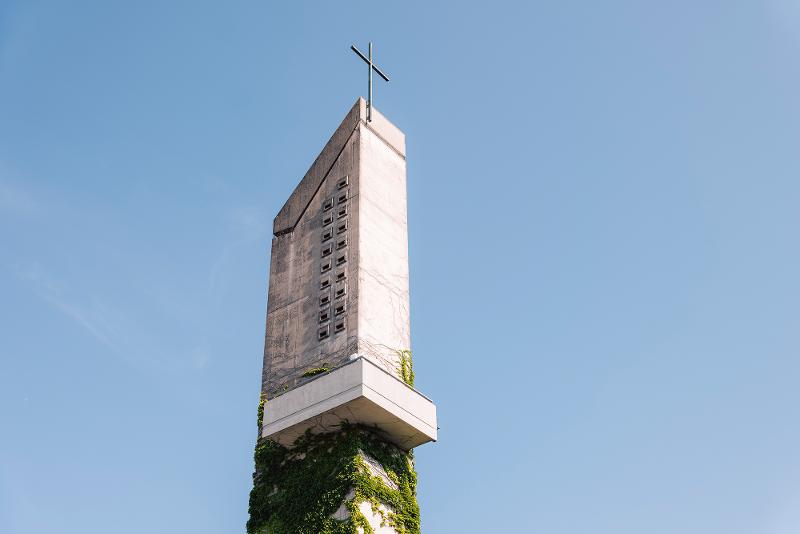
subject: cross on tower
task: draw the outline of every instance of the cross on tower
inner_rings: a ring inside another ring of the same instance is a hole
[[[371,123],[372,95],[372,72],[373,70],[385,80],[388,82],[389,78],[373,63],[372,56],[372,43],[369,41],[368,50],[368,56],[366,56],[355,47],[355,45],[351,45],[351,49],[363,60],[368,64],[368,88],[367,111],[367,121]]]

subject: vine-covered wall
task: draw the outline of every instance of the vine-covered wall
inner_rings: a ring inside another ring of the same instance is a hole
[[[289,449],[267,439],[259,439],[255,453],[254,487],[251,492],[247,530],[248,534],[314,534],[375,533],[373,527],[358,505],[369,502],[373,520],[378,516],[382,526],[391,528],[399,534],[420,534],[419,508],[416,499],[416,476],[413,463],[413,453],[404,451],[382,440],[369,429],[361,426],[345,424],[340,431],[326,434],[305,434]],[[342,505],[348,513],[342,514]]]

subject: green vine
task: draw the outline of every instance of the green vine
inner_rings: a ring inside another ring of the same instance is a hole
[[[259,439],[262,432],[262,428],[264,415],[265,405],[267,401],[266,394],[262,392],[260,395],[260,400],[258,406],[257,415],[258,419],[257,421],[258,429],[258,433]]]
[[[330,368],[326,366],[322,366],[324,367],[313,368],[306,370],[302,375],[302,377],[309,377],[329,372]]]
[[[399,534],[420,534],[419,510],[416,498],[416,474],[414,470],[412,453],[405,452],[376,436],[369,428],[345,423],[338,432],[322,434],[307,433],[299,438],[291,450],[267,439],[259,440],[255,453],[254,486],[250,496],[250,518],[247,524],[247,533],[255,534],[374,534],[374,530],[359,508],[359,503],[368,502],[373,512],[381,518],[382,524],[390,526]],[[382,476],[376,476],[367,464],[366,456],[380,464],[392,484],[388,484]],[[349,513],[349,519],[337,519],[331,516],[343,505]]]
[[[415,374],[414,376],[412,354],[411,350],[405,349],[395,351],[398,353],[400,360],[400,366],[398,370],[400,378],[408,385],[412,387],[414,386],[414,382]]]

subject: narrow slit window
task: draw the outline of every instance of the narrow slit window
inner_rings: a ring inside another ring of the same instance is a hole
[[[348,226],[347,221],[347,220],[340,222],[337,226],[337,234],[341,234],[345,232],[346,232]]]
[[[333,221],[334,216],[333,212],[328,211],[323,213],[323,217],[322,222],[323,226],[330,225]]]
[[[337,198],[337,202],[338,204],[342,204],[346,202],[348,198],[348,195],[347,191],[343,191],[345,192],[340,193]]]
[[[334,326],[334,333],[339,333],[344,331],[345,329],[345,321],[346,320],[342,319],[338,321],[337,321]]]
[[[341,249],[345,248],[347,245],[347,237],[342,237],[344,238],[339,239],[336,244],[336,248],[340,250]]]
[[[319,323],[323,323],[329,320],[330,318],[330,310],[329,308],[325,308],[319,312]]]
[[[318,329],[318,339],[321,340],[325,339],[325,338],[329,337],[330,333],[330,325],[324,325]]]
[[[347,262],[347,258],[346,253],[344,253],[337,257],[336,261],[336,265],[338,266],[342,265]]]
[[[332,198],[325,200],[322,207],[324,211],[330,210],[334,205],[334,200],[335,199]]]
[[[324,273],[330,271],[332,267],[332,262],[329,258],[328,260],[322,262],[321,267],[321,272]]]
[[[323,231],[322,236],[322,241],[324,242],[332,238],[333,234],[333,228],[328,228],[327,230]]]
[[[336,316],[342,315],[346,310],[346,305],[345,303],[341,303],[335,307],[334,312]]]
[[[337,284],[334,295],[337,299],[342,297],[346,295],[347,291],[347,287],[346,282],[342,282],[338,284]]]
[[[348,209],[347,205],[343,205],[342,207],[341,205],[337,212],[337,217],[340,218],[346,217],[348,213]]]
[[[321,253],[322,257],[325,257],[330,255],[333,251],[333,245],[332,243],[323,247]]]
[[[330,294],[329,292],[325,292],[324,294],[319,297],[319,302],[320,306],[324,306],[330,303]]]
[[[338,282],[342,281],[346,279],[346,271],[344,270],[340,270],[342,271],[337,272],[336,277],[336,281]]]
[[[346,176],[342,178],[337,182],[337,189],[342,189],[346,187],[349,183],[349,176]]]
[[[320,284],[320,290],[324,290],[329,288],[331,284],[331,282],[330,278],[325,278],[321,279]]]

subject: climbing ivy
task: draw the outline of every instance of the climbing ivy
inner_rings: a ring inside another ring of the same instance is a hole
[[[262,432],[262,428],[264,413],[265,405],[267,401],[266,395],[262,392],[260,395],[260,400],[258,406],[257,415],[258,419],[257,421],[258,429],[258,433],[259,439]]]
[[[309,377],[324,373],[330,372],[330,368],[326,366],[321,366],[323,367],[312,368],[305,371],[302,375],[302,377]]]
[[[403,451],[379,438],[370,428],[344,423],[338,432],[319,434],[306,433],[298,439],[292,448],[287,448],[267,439],[259,439],[255,453],[254,486],[250,496],[248,534],[356,534],[361,527],[363,534],[375,533],[358,506],[362,502],[369,502],[374,513],[382,517],[383,524],[391,526],[399,534],[420,534],[419,508],[416,499],[416,474],[414,470],[412,453]],[[374,476],[364,460],[365,455],[378,462],[396,487],[391,487],[379,476]],[[343,503],[350,515],[349,519],[341,520],[331,517]]]
[[[405,349],[397,350],[400,361],[400,365],[398,372],[401,379],[408,385],[412,387],[414,386],[414,376],[412,354],[411,350]]]

